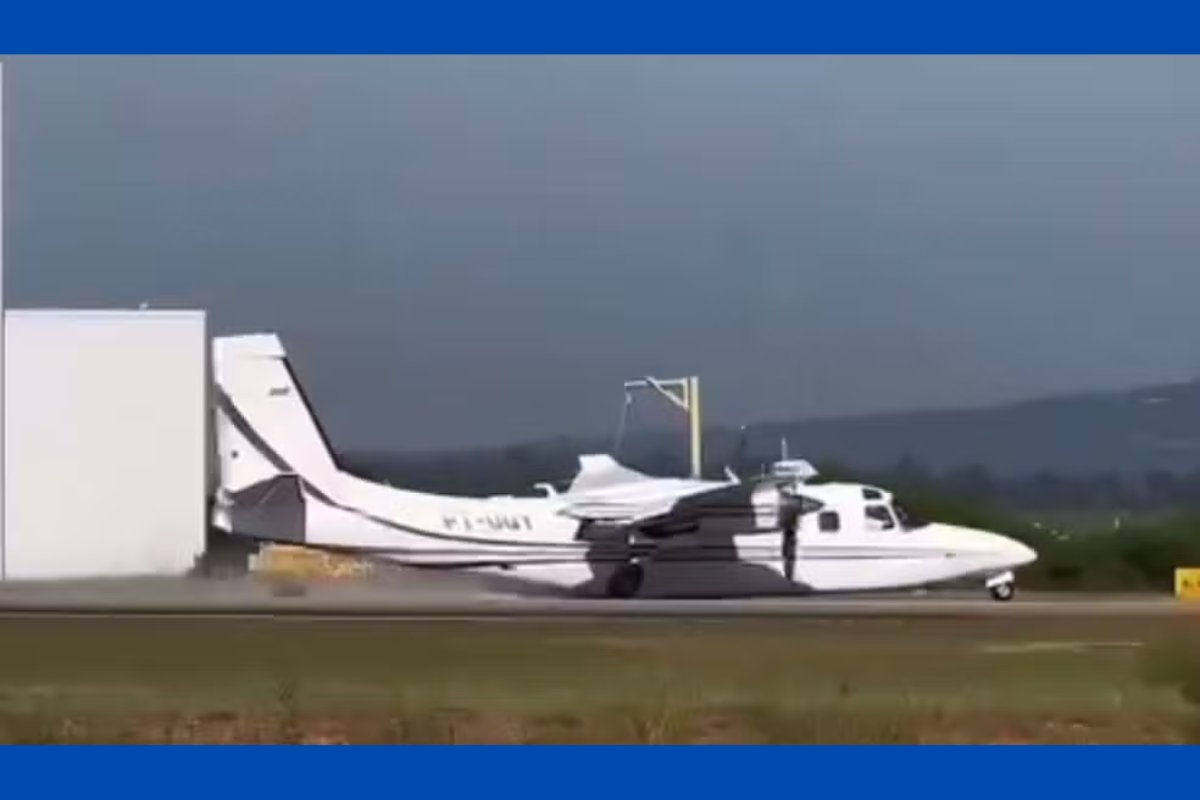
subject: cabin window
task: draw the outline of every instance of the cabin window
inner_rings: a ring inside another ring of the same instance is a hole
[[[893,502],[893,508],[902,528],[909,531],[923,527],[928,524],[925,520],[921,518],[910,509],[897,502]]]
[[[882,494],[879,490],[872,488],[864,488],[862,491],[863,498],[866,500],[882,500]]]
[[[873,530],[889,530],[895,528],[895,522],[886,506],[882,505],[870,505],[866,507],[865,514],[868,521],[868,527]]]
[[[830,533],[839,531],[840,527],[840,518],[838,513],[833,511],[827,511],[821,513],[818,518],[819,529],[823,532]]]

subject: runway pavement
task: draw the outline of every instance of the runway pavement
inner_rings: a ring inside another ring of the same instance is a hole
[[[426,619],[441,618],[480,619],[612,618],[853,617],[933,617],[1162,616],[1200,613],[1200,602],[1179,601],[1169,596],[1066,595],[1026,593],[1007,603],[993,601],[982,592],[938,592],[839,597],[829,596],[679,600],[608,600],[519,595],[499,592],[492,587],[451,575],[414,573],[374,580],[342,581],[279,585],[252,577],[237,579],[154,579],[0,583],[0,616],[148,616]]]

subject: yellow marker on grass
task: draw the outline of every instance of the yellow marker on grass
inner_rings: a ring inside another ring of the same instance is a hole
[[[1175,568],[1175,593],[1177,598],[1189,600],[1200,600],[1200,568],[1194,567],[1190,568]]]

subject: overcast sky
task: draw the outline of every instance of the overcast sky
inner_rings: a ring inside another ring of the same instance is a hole
[[[1200,371],[1200,62],[1191,58],[810,58],[456,58],[11,57],[5,61],[6,289],[11,306],[204,306],[215,332],[275,329],[283,335],[336,442],[343,447],[454,447],[574,432],[610,432],[616,424],[622,379],[645,373],[701,375],[707,420],[724,423],[962,404],[1195,377]]]

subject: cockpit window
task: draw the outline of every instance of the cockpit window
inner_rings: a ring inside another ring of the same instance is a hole
[[[882,494],[879,490],[872,488],[864,488],[862,491],[863,498],[866,500],[878,500],[882,499]]]
[[[895,523],[890,512],[886,506],[879,504],[868,505],[865,510],[865,515],[869,522],[874,523],[868,527],[879,530],[889,530],[895,527]]]
[[[828,533],[832,533],[837,532],[840,528],[840,517],[838,513],[834,511],[826,511],[819,514],[818,521],[820,531]]]
[[[926,526],[928,522],[921,518],[909,509],[898,502],[893,502],[893,510],[903,529],[910,531]]]

